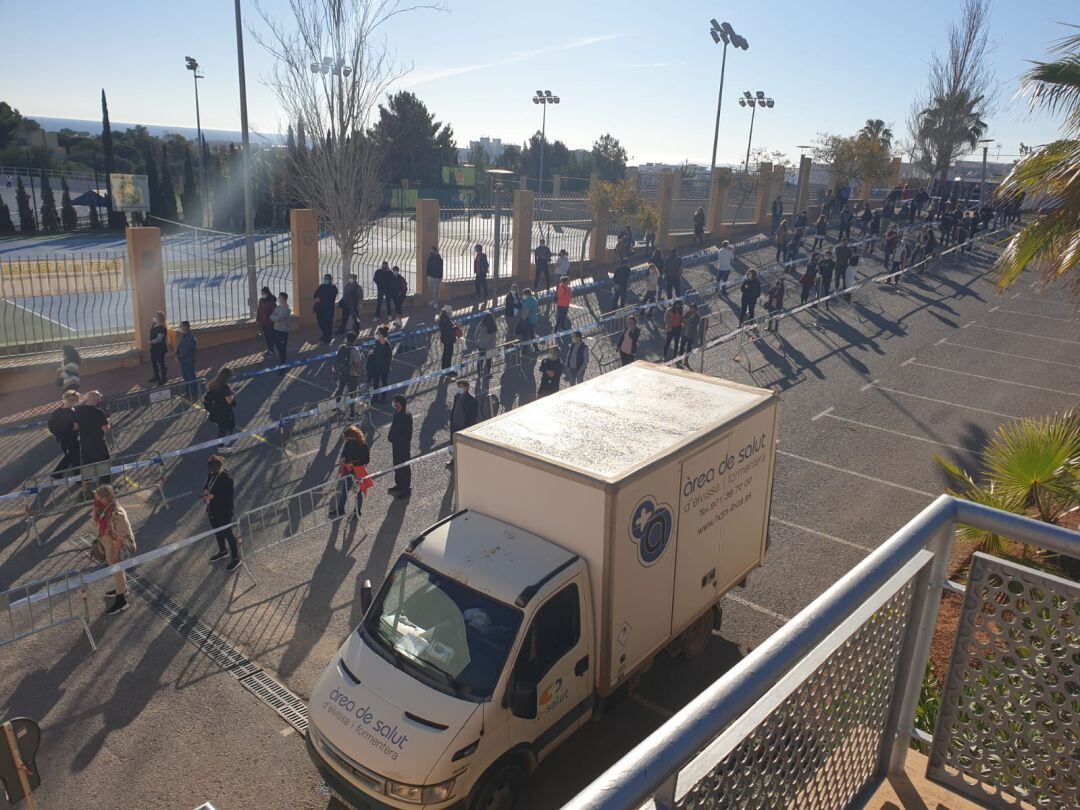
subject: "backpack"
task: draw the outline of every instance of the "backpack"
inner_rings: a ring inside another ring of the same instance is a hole
[[[346,344],[344,344],[338,347],[334,360],[333,367],[333,374],[338,377],[343,377],[352,376],[352,363],[351,361],[352,347]]]

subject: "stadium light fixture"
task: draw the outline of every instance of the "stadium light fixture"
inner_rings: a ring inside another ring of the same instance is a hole
[[[736,33],[729,22],[719,23],[714,17],[710,22],[709,34],[714,43],[723,45],[722,65],[719,89],[710,175],[710,183],[713,171],[716,166],[716,155],[718,143],[719,124],[726,65],[726,56],[728,45],[732,45],[738,49],[748,50],[748,41]]]

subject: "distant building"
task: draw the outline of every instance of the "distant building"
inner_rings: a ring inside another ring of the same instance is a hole
[[[478,140],[473,140],[469,142],[469,148],[465,152],[464,158],[467,158],[468,154],[476,149],[480,149],[485,155],[489,163],[493,163],[502,155],[506,148],[501,140],[497,138],[482,137]],[[459,157],[461,157],[459,149]]]

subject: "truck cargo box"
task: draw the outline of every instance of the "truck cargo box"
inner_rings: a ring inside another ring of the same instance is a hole
[[[762,562],[766,544],[778,423],[778,398],[774,392],[673,368],[638,362],[504,413],[455,435],[457,504],[540,535],[580,555],[588,563],[599,637],[596,691],[605,696],[719,600],[722,595]]]

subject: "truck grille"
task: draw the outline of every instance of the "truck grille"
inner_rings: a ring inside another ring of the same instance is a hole
[[[321,732],[319,738],[322,749],[334,762],[347,772],[351,774],[365,786],[375,793],[381,794],[385,793],[385,779],[379,775],[361,766],[333,745]]]

